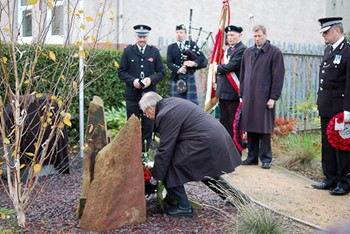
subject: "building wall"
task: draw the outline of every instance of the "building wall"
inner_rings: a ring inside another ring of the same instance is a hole
[[[244,28],[243,37],[243,41],[247,41],[251,36],[251,28],[257,24],[264,24],[267,28],[268,38],[273,41],[277,41],[294,43],[321,44],[323,40],[319,33],[318,18],[325,17],[326,13],[326,5],[325,0],[316,0],[312,1],[296,0],[290,1],[282,0],[230,0],[231,23],[239,25]],[[182,1],[160,0],[150,0],[146,1],[138,0],[117,0],[123,2],[121,11],[118,19],[123,23],[124,27],[121,33],[121,43],[134,43],[134,32],[132,27],[137,24],[146,24],[151,25],[150,44],[158,44],[158,38],[162,37],[174,40],[175,25],[183,23],[187,26],[189,25],[189,11],[193,8],[192,27],[196,28],[201,27],[206,31],[212,31],[215,36],[219,22],[222,4],[222,0],[198,0]],[[196,31],[192,30],[193,38],[196,39]],[[201,37],[205,38],[204,33]]]
[[[349,34],[350,30],[350,13],[349,15],[350,9],[350,1],[348,0],[326,0],[326,16],[339,16],[343,17],[344,32]]]

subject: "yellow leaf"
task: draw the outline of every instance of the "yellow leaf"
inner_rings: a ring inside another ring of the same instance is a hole
[[[84,10],[79,10],[78,12],[79,14],[83,14],[84,12]]]
[[[88,22],[94,21],[93,17],[89,16],[87,16],[86,19],[87,23]]]
[[[92,39],[95,44],[97,40],[96,37],[96,36],[92,35],[94,36],[91,36]]]
[[[43,96],[43,94],[41,93],[36,93],[35,97],[36,95],[36,98],[39,98]]]
[[[68,118],[64,118],[63,121],[67,126],[71,127],[72,126],[71,122]]]
[[[83,50],[79,50],[79,56],[80,56],[84,58],[85,58],[85,51]]]
[[[25,164],[21,164],[20,167],[20,169],[24,168],[26,165]]]
[[[84,41],[86,41],[91,37],[89,36],[85,36],[84,39]]]
[[[25,80],[24,83],[27,84],[29,83],[29,80]]]
[[[26,0],[26,5],[33,5],[37,4],[38,0]]]
[[[57,100],[57,97],[53,95],[54,96],[51,96],[52,101],[53,100]]]
[[[63,118],[70,119],[71,118],[71,114],[70,113],[66,113],[65,117]]]
[[[34,153],[29,152],[25,152],[25,154],[29,156],[34,157]]]
[[[54,61],[56,61],[56,57],[54,53],[55,52],[49,51],[49,57]]]
[[[47,7],[51,10],[53,9],[53,5],[52,1],[48,1],[47,3]]]
[[[6,64],[8,60],[7,57],[2,57],[3,62]]]
[[[3,173],[3,170],[1,168],[0,170],[0,175],[4,174]]]
[[[103,16],[103,13],[98,13],[98,16],[101,17]]]
[[[80,41],[78,41],[76,42],[77,46],[82,46],[82,42]]]
[[[3,27],[3,31],[6,33],[10,31],[9,28],[5,27],[4,29]]]
[[[43,79],[41,79],[43,83],[47,82],[47,79],[41,78]]]
[[[118,62],[114,61],[114,67],[119,68],[119,66]]]
[[[8,138],[4,138],[3,143],[8,144],[10,144],[10,140]]]
[[[58,106],[61,107],[63,102],[62,101],[60,98],[58,101]]]
[[[17,151],[15,149],[12,153],[12,156],[16,157],[15,156],[17,155]]]
[[[67,11],[68,14],[71,14],[72,12],[72,8],[68,8]]]
[[[85,24],[81,24],[80,28],[83,30],[85,30],[86,27]]]
[[[63,122],[60,122],[57,127],[60,129],[64,128],[64,126],[65,126]]]
[[[62,74],[60,78],[63,80],[65,80],[65,76]]]
[[[35,164],[34,167],[34,171],[35,173],[39,173],[42,167],[41,164]]]
[[[0,161],[0,165],[4,164],[2,163],[4,162]]]
[[[110,46],[111,44],[110,40],[109,42],[108,40],[105,44],[106,46]]]
[[[13,135],[15,133],[16,129],[17,128],[13,128],[9,135],[7,136],[9,137]]]

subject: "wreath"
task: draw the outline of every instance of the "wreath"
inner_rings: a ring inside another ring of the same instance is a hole
[[[334,116],[330,121],[327,127],[327,133],[326,131],[328,141],[333,147],[337,149],[342,150],[350,151],[350,125],[349,123],[345,124],[345,126],[344,130],[335,130],[335,126],[336,122],[339,123],[343,123],[344,121],[344,116],[343,112],[341,112]]]
[[[240,102],[237,109],[233,125],[233,140],[238,150],[241,151],[245,150],[247,147],[247,141],[246,134],[244,131],[240,130],[240,126],[241,112],[242,102]]]

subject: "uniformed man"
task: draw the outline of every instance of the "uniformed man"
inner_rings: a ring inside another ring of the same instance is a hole
[[[187,31],[185,26],[182,24],[177,26],[176,27],[176,42],[168,46],[167,53],[167,64],[170,70],[172,71],[170,79],[170,96],[178,97],[189,100],[198,105],[197,92],[195,78],[195,70],[206,67],[207,62],[206,58],[194,41],[187,40]],[[184,80],[187,85],[187,91],[179,93],[176,88],[176,83],[180,80]]]
[[[241,42],[242,31],[243,31],[242,27],[237,26],[233,25],[230,25],[225,28],[226,36],[226,40],[229,46],[225,52],[224,57],[224,63],[217,66],[216,71],[219,75],[217,81],[216,96],[219,100],[220,116],[220,121],[226,129],[233,139],[233,125],[237,109],[239,105],[239,79],[241,67],[241,63],[242,57],[244,52],[247,47]]]
[[[156,84],[164,78],[165,74],[165,68],[158,49],[152,46],[147,44],[151,27],[144,25],[134,25],[135,32],[136,44],[130,45],[125,48],[120,61],[118,73],[119,78],[126,83],[125,96],[126,100],[127,118],[134,114],[141,119],[142,127],[142,148],[143,152],[147,152],[152,140],[152,136],[154,125],[153,121],[143,116],[138,104],[143,94],[149,91],[156,91]]]
[[[322,183],[312,184],[314,188],[319,189],[330,190],[330,195],[344,195],[350,192],[350,151],[345,151],[336,149],[327,141],[327,127],[332,117],[341,112],[344,113],[344,122],[350,122],[350,47],[349,43],[344,36],[342,21],[342,17],[331,17],[318,19],[321,26],[321,33],[327,45],[324,52],[323,60],[320,67],[319,86],[317,102],[319,114],[321,118],[322,144],[322,166],[325,177]]]

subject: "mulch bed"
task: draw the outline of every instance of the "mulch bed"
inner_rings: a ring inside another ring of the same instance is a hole
[[[121,228],[107,233],[213,233],[233,233],[237,216],[236,208],[228,206],[212,191],[200,182],[192,182],[185,185],[186,189],[189,195],[205,207],[201,210],[195,210],[195,216],[192,218],[178,217],[179,218],[170,217],[159,212],[155,195],[146,196],[147,204],[147,221],[141,224]],[[65,174],[50,176],[49,180],[41,179],[40,184],[47,183],[45,189],[36,194],[38,195],[26,213],[27,227],[22,231],[26,233],[90,233],[79,230],[79,221],[75,215],[77,202],[80,196],[82,179],[82,170],[79,162],[74,164],[70,174]],[[283,224],[289,233],[307,233],[308,228],[283,217]],[[2,185],[0,185],[0,207],[5,208],[11,208],[12,205],[7,196]],[[6,229],[10,229],[14,225],[15,217],[8,220],[0,220],[0,226]]]

